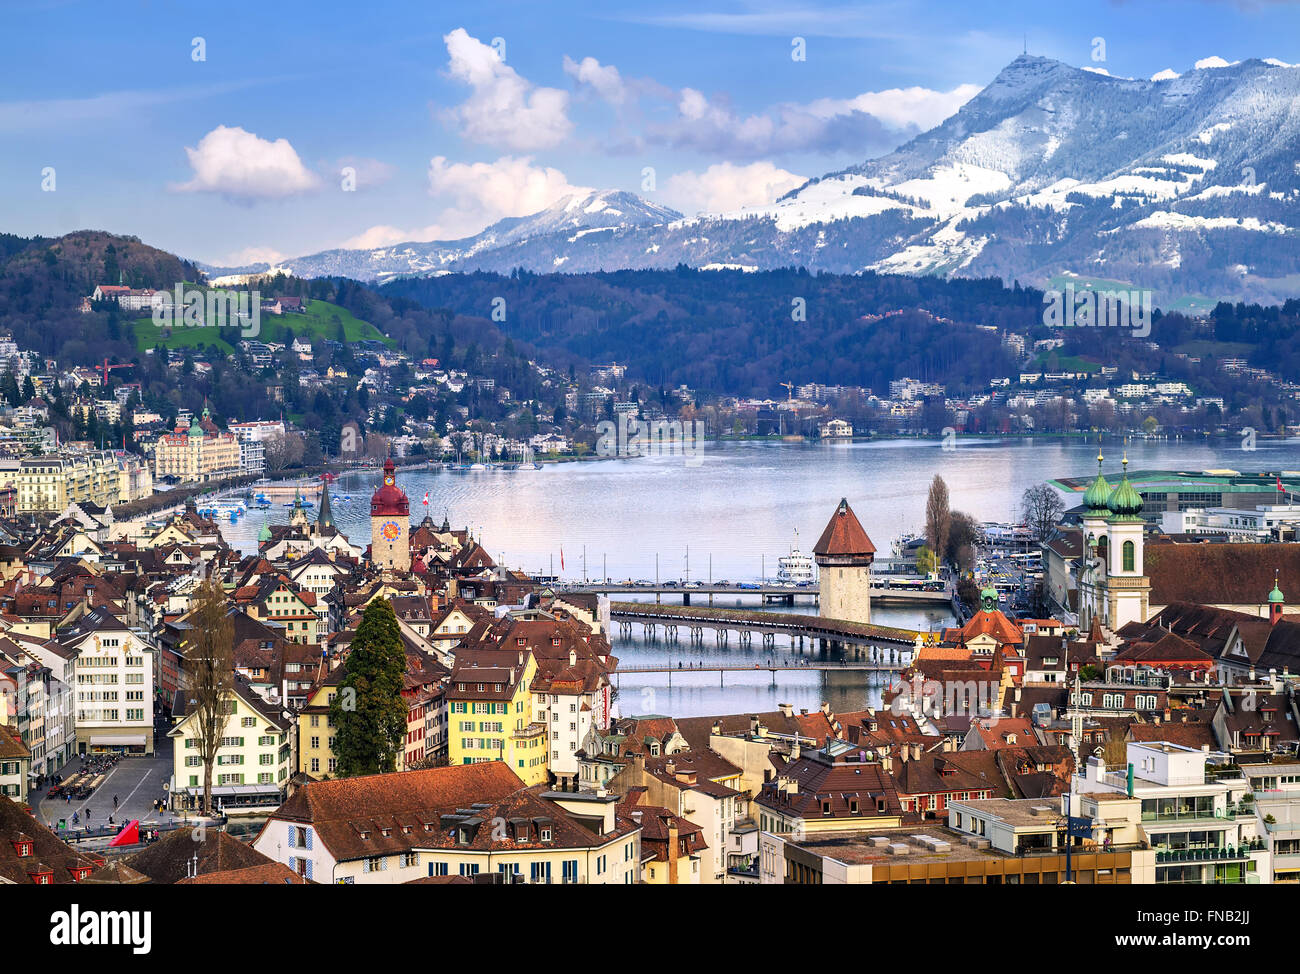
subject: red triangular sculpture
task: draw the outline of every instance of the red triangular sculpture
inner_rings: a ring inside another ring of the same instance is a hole
[[[139,824],[138,820],[132,820],[124,826],[121,832],[110,841],[109,847],[139,844],[140,840],[139,831]]]

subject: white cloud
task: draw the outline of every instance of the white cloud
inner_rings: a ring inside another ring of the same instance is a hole
[[[385,247],[404,242],[460,239],[477,233],[490,224],[504,218],[530,215],[544,209],[567,195],[589,193],[590,188],[572,185],[562,171],[553,168],[533,165],[532,158],[505,156],[491,163],[451,163],[443,155],[431,159],[428,174],[430,195],[455,201],[438,214],[436,222],[420,228],[402,228],[390,225],[373,226],[341,244],[345,248],[367,249]]]
[[[649,139],[708,153],[753,159],[781,152],[820,152],[851,151],[863,154],[891,149],[905,138],[928,129],[947,118],[980,90],[977,85],[963,85],[946,92],[916,87],[863,93],[848,99],[819,99],[806,104],[786,103],[747,116],[734,112],[725,99],[711,99],[698,90],[684,87],[676,97],[677,118],[669,125],[650,126]]]
[[[628,89],[617,68],[611,65],[601,65],[599,61],[592,57],[584,57],[581,62],[576,62],[566,55],[563,59],[563,70],[581,85],[589,87],[604,100],[615,105],[620,105],[628,98]]]
[[[238,127],[218,126],[202,138],[196,148],[185,148],[195,178],[172,188],[185,192],[214,192],[242,201],[285,197],[319,188],[320,178],[305,166],[287,139],[268,141]]]
[[[826,118],[859,112],[876,117],[889,126],[900,129],[913,127],[928,131],[952,115],[982,89],[978,84],[964,84],[945,92],[916,86],[903,89],[889,89],[877,92],[866,92],[848,100],[822,99],[808,104],[808,111],[818,117]]]
[[[728,162],[712,165],[702,172],[686,171],[675,174],[668,179],[664,192],[665,200],[675,208],[689,215],[699,212],[725,212],[772,203],[782,195],[803,184],[806,179],[764,160],[745,165],[736,165]]]
[[[285,254],[271,247],[255,246],[249,246],[229,254],[224,257],[213,262],[218,266],[235,267],[265,263],[274,266],[286,258]]]
[[[527,151],[555,146],[568,137],[574,125],[567,115],[570,94],[560,89],[535,86],[502,61],[495,49],[471,36],[462,28],[457,28],[443,37],[449,56],[449,72],[451,77],[470,86],[472,91],[467,100],[446,114],[463,137],[475,142],[499,146],[516,151]]]
[[[567,195],[591,192],[590,188],[574,186],[561,171],[550,167],[533,165],[530,157],[503,157],[492,163],[450,163],[440,155],[431,160],[428,175],[431,194],[451,197],[457,201],[454,207],[446,212],[440,222],[447,222],[447,214],[460,214],[467,232],[475,232],[486,224],[507,217],[524,216],[540,211]]]

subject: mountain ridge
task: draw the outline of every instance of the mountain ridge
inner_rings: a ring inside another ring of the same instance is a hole
[[[769,204],[690,218],[631,193],[614,190],[572,195],[533,215],[503,220],[468,238],[358,250],[336,249],[281,262],[280,266],[302,276],[343,275],[371,282],[454,271],[529,269],[536,272],[674,267],[763,269],[795,265],[847,274],[868,270],[916,275],[995,277],[1043,286],[1062,275],[1116,279],[1154,290],[1158,305],[1199,293],[1253,301],[1277,301],[1300,294],[1300,277],[1289,270],[1300,256],[1300,177],[1294,164],[1300,140],[1300,68],[1257,58],[1153,80],[1119,78],[1031,55],[1020,55],[951,117],[883,156],[815,177]],[[601,203],[591,214],[572,208]]]

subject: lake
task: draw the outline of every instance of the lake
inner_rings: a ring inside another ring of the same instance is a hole
[[[544,465],[536,471],[399,471],[398,484],[408,493],[415,522],[427,512],[440,524],[445,512],[454,528],[468,527],[500,564],[568,578],[675,578],[744,580],[775,575],[777,558],[788,553],[797,530],[802,551],[808,553],[841,497],[846,497],[884,558],[895,539],[922,529],[928,484],[937,472],[947,481],[952,506],[985,521],[1015,521],[1022,491],[1049,478],[1089,475],[1095,471],[1096,441],[1035,438],[959,439],[950,451],[934,440],[707,443],[698,467],[672,456]],[[778,701],[813,710],[825,699],[838,711],[860,709],[880,696],[861,673],[779,673],[775,688],[767,674],[728,674],[722,689],[717,674],[674,674],[670,690],[663,675],[631,675],[621,681],[620,710],[625,714],[652,711],[687,716],[775,709]],[[1211,441],[1136,440],[1127,447],[1131,468],[1186,470],[1229,468],[1241,471],[1300,469],[1300,440],[1258,440],[1255,452],[1243,451],[1237,438]],[[369,542],[368,499],[380,480],[378,471],[346,474],[330,490],[337,525],[362,545]],[[765,659],[761,646],[748,650],[682,645],[676,648],[620,638],[615,631],[615,651],[626,664],[713,658],[720,652],[730,661]],[[263,521],[287,522],[288,508],[279,505],[267,511],[251,511],[235,525],[221,525],[228,542],[251,553]],[[883,624],[928,630],[951,621],[946,613],[882,607],[872,616]],[[1108,480],[1117,480],[1124,445],[1113,439],[1103,444]]]

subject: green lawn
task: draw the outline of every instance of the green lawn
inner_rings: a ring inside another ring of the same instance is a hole
[[[260,316],[260,334],[252,337],[264,342],[287,342],[290,335],[311,340],[338,340],[340,323],[345,341],[377,340],[392,348],[394,343],[370,324],[357,318],[345,309],[327,301],[306,301],[304,313],[289,313],[279,316],[264,314]],[[234,329],[218,329],[212,326],[171,328],[171,334],[163,338],[160,330],[150,317],[135,320],[136,345],[141,351],[161,345],[170,348],[203,348],[213,344],[226,353],[233,352],[233,343],[241,339]]]
[[[1099,371],[1102,363],[1084,358],[1080,356],[1062,355],[1056,350],[1057,362],[1057,368],[1053,371],[1070,372],[1083,372],[1090,373]],[[1036,368],[1044,371],[1048,371],[1046,364],[1051,352],[1040,352],[1034,360]]]

